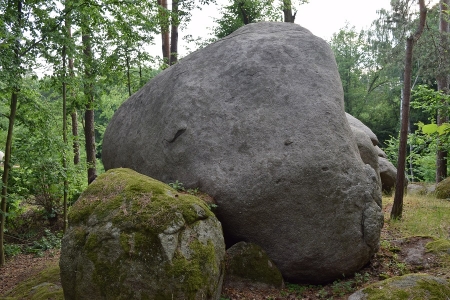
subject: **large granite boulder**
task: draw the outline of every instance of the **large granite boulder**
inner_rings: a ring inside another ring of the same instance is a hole
[[[190,195],[182,195],[167,185],[128,169],[113,169],[99,176],[82,194],[70,211],[69,218],[69,228],[62,241],[60,265],[64,299],[219,299],[223,280],[225,248],[221,225],[202,200]]]
[[[116,112],[105,132],[102,157],[105,168],[128,167],[164,182],[181,181],[187,187],[197,187],[214,197],[218,205],[217,215],[223,226],[228,246],[240,241],[252,242],[261,246],[278,267],[287,281],[294,282],[324,282],[355,272],[367,263],[378,247],[383,220],[381,209],[381,192],[374,169],[362,162],[344,111],[343,92],[334,56],[328,44],[300,26],[292,23],[257,23],[244,26],[225,38],[187,56],[177,64],[162,72],[124,103]]]

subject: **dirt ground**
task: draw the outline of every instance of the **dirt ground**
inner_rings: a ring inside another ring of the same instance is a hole
[[[346,299],[354,291],[373,282],[394,276],[414,272],[422,272],[448,279],[450,279],[449,266],[444,266],[437,255],[425,252],[425,244],[432,239],[425,237],[400,238],[398,234],[385,227],[382,233],[381,249],[372,259],[366,267],[359,271],[356,277],[344,279],[320,286],[297,285],[286,283],[286,287],[282,290],[258,290],[250,288],[236,288],[232,286],[224,286],[222,293],[222,299],[236,299],[257,300],[270,299],[274,300],[293,299],[313,300],[318,299]],[[0,268],[0,296],[23,281],[34,276],[50,264],[59,261],[59,250],[44,251],[44,257],[37,257],[32,254],[22,254],[10,259],[4,267]]]
[[[59,260],[60,252],[59,250],[49,250],[44,252],[42,257],[38,257],[34,254],[21,254],[13,257],[12,259],[8,260],[5,266],[0,268],[0,295],[2,295],[6,292],[10,290],[23,281],[34,276],[44,269],[50,264]]]
[[[395,276],[418,272],[425,273],[450,280],[450,267],[448,263],[448,255],[445,263],[442,255],[426,252],[425,245],[433,239],[426,237],[404,237],[398,232],[389,228],[389,222],[385,222],[381,235],[380,249],[365,267],[356,273],[354,277],[346,278],[324,285],[301,285],[285,283],[285,288],[281,290],[259,290],[247,287],[241,288],[230,286],[224,286],[222,292],[222,299],[239,300],[284,300],[301,299],[305,300],[328,299],[338,300],[345,299],[355,291],[371,283]],[[60,250],[49,250],[44,252],[42,257],[37,257],[33,254],[20,254],[8,260],[6,266],[0,268],[0,297],[20,283],[34,276],[49,265],[57,263],[60,255]]]

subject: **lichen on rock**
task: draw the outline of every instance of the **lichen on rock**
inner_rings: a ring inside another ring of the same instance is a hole
[[[201,200],[191,195],[180,194],[165,184],[129,169],[112,169],[98,177],[80,197],[69,213],[69,229],[63,239],[60,264],[61,276],[65,299],[172,299],[219,299],[223,276],[223,263],[225,248],[220,222]]]

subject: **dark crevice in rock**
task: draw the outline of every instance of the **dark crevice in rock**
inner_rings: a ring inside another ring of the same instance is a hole
[[[181,128],[183,129],[179,129],[171,140],[164,140],[167,141],[165,142],[172,143],[180,136],[186,131],[186,128]]]

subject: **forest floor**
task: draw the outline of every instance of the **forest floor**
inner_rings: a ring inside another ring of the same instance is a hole
[[[306,300],[327,299],[339,300],[344,299],[357,290],[370,284],[390,277],[412,273],[425,273],[450,280],[450,268],[448,254],[444,256],[438,253],[427,252],[425,245],[434,239],[428,236],[420,235],[412,236],[406,233],[396,224],[392,224],[388,218],[391,206],[388,202],[384,207],[386,219],[385,225],[382,231],[380,249],[365,267],[351,277],[342,279],[323,285],[304,285],[285,283],[285,288],[281,290],[260,290],[249,288],[238,288],[231,286],[224,286],[221,299],[240,300],[284,300],[302,299]],[[30,278],[36,277],[38,273],[47,267],[58,263],[60,250],[52,249],[41,253],[41,257],[37,257],[33,254],[19,254],[9,259],[4,267],[0,268],[0,297],[8,295],[8,291]],[[448,232],[450,237],[450,227],[446,224]],[[59,285],[59,282],[52,282]]]

